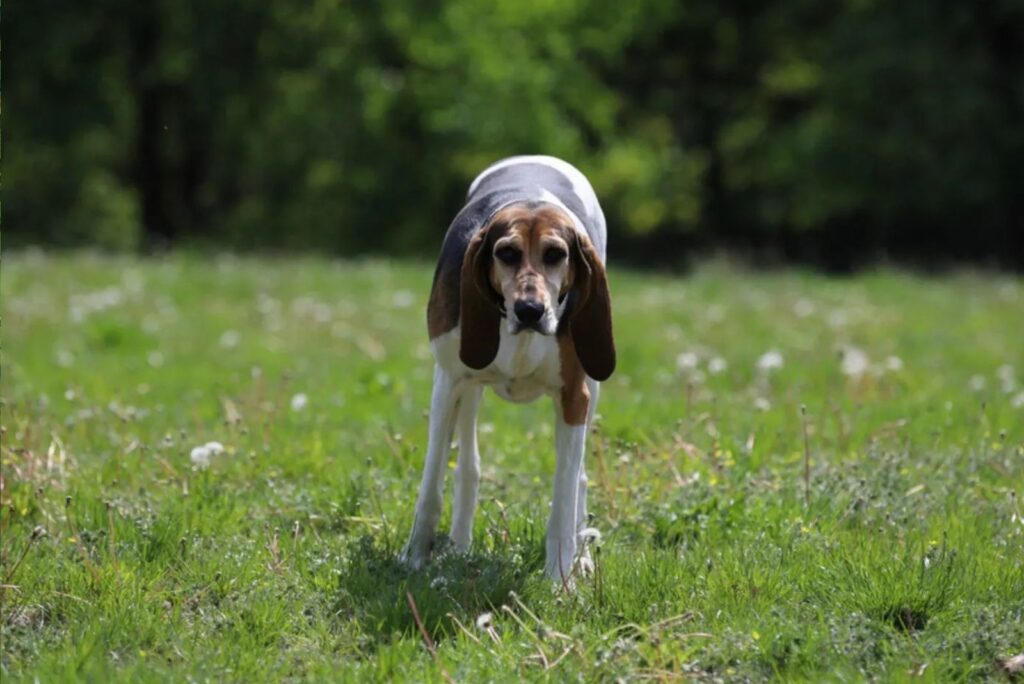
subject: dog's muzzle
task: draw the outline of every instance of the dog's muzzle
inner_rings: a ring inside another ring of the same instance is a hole
[[[546,309],[545,305],[540,302],[533,300],[524,299],[517,301],[514,305],[513,310],[515,317],[515,332],[520,332],[524,330],[543,332],[541,328],[541,322],[544,316]]]

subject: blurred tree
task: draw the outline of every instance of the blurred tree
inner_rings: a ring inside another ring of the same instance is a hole
[[[600,194],[619,244],[640,259],[673,259],[671,235],[692,244],[764,249],[818,260],[883,254],[986,258],[1020,264],[1024,259],[1024,193],[1018,168],[1024,148],[1024,0],[877,2],[873,0],[777,0],[773,3],[646,0],[611,4],[594,0],[467,0],[360,3],[314,0],[299,6],[243,0],[62,1],[10,0],[7,9],[5,244],[98,245],[126,249],[177,244],[364,252],[431,253],[474,174],[495,158],[518,153],[548,153],[568,158],[588,172]]]

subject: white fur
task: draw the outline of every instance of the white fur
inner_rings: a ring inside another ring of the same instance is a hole
[[[601,211],[595,194],[589,182],[583,174],[571,164],[560,159],[545,155],[521,155],[503,159],[488,167],[475,178],[469,189],[469,194],[473,193],[479,184],[487,175],[500,169],[517,164],[540,164],[552,168],[566,176],[572,184],[574,193],[579,197],[590,214],[595,214]]]
[[[582,172],[563,160],[545,155],[522,155],[503,159],[488,167],[476,177],[470,186],[468,195],[472,195],[484,178],[497,170],[518,164],[538,164],[547,166],[565,175],[572,185],[573,191],[583,205],[587,215],[598,222],[604,231],[604,216],[593,188]],[[576,215],[556,196],[548,190],[542,189],[539,196],[531,198],[555,205],[564,211],[573,219],[574,227],[586,236],[587,232],[582,221],[585,217]],[[605,259],[605,248],[602,237],[601,244],[594,245],[601,259]]]
[[[479,479],[479,456],[476,439],[476,416],[483,388],[489,386],[502,398],[515,402],[530,402],[546,394],[556,399],[556,464],[551,513],[547,529],[545,573],[555,581],[568,581],[576,561],[584,571],[592,568],[589,552],[584,548],[577,560],[578,533],[587,526],[586,503],[586,477],[583,466],[587,428],[593,417],[600,384],[588,377],[587,384],[591,398],[587,425],[570,426],[563,420],[558,399],[562,384],[557,340],[554,336],[525,332],[513,336],[504,324],[500,329],[499,351],[494,361],[483,370],[468,369],[459,358],[460,328],[456,328],[432,340],[432,347],[436,361],[431,406],[428,445],[413,527],[401,559],[414,568],[420,568],[430,555],[442,506],[443,481],[452,434],[457,422],[459,433],[459,452],[455,476],[451,538],[456,549],[463,552],[470,547]]]

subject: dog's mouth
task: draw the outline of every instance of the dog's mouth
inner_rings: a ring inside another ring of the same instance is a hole
[[[510,334],[517,335],[523,332],[532,333],[536,333],[542,335],[553,335],[557,326],[550,326],[545,315],[535,321],[524,321],[518,318],[514,313],[510,313],[506,304],[503,300],[497,303],[500,316],[507,320],[508,330]],[[551,330],[547,329],[549,326]]]
[[[512,321],[511,326],[511,333],[514,335],[524,332],[531,333],[537,333],[543,335],[551,334],[544,330],[540,322],[529,323],[525,323],[518,321]]]

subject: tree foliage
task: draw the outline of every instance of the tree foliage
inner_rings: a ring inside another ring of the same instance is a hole
[[[251,0],[97,1],[13,0],[7,6],[5,210],[7,244],[99,244],[119,249],[189,242],[247,248],[324,249],[347,254],[371,251],[431,252],[474,174],[495,158],[518,153],[549,153],[574,161],[593,179],[615,231],[626,245],[663,244],[666,236],[701,244],[772,246],[790,253],[812,250],[904,253],[909,251],[1021,260],[1024,189],[1019,168],[1024,151],[1024,0],[878,2],[874,0],[708,1],[476,0],[272,3]]]

